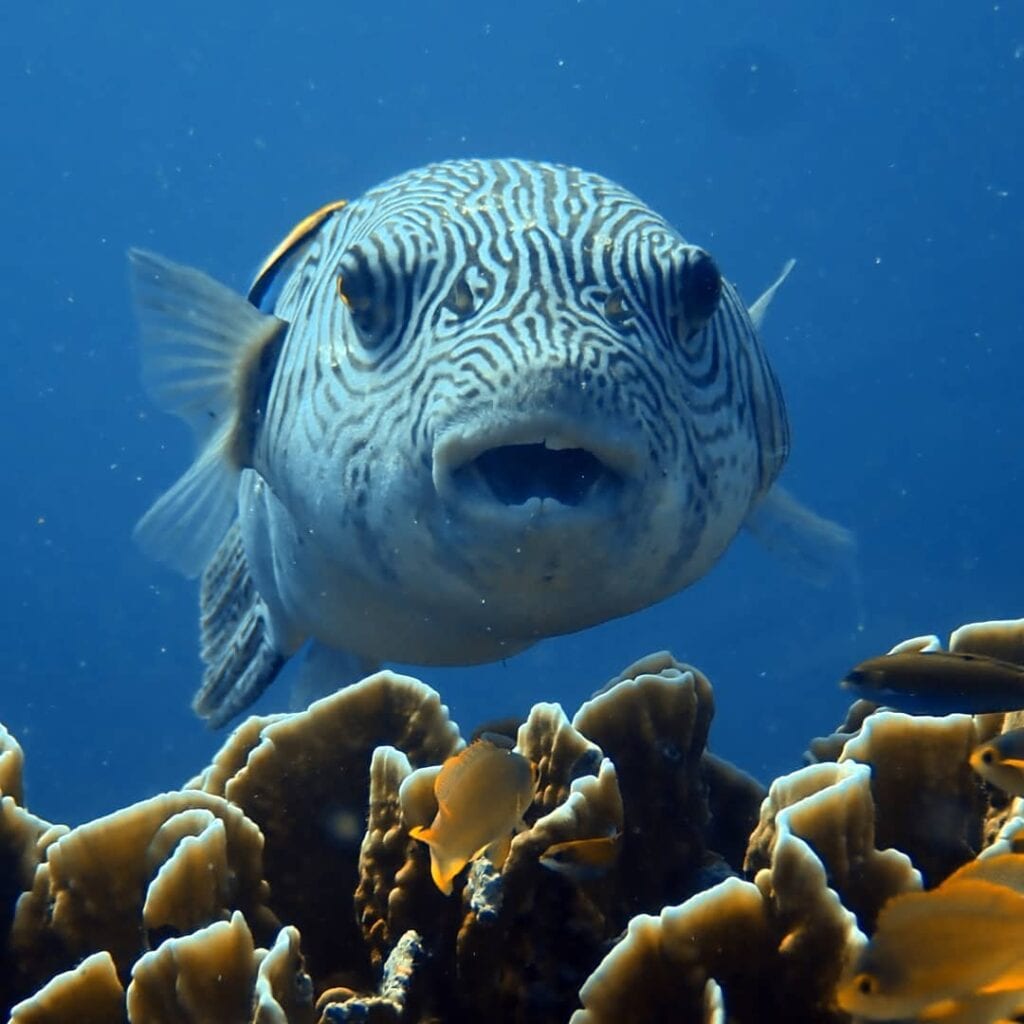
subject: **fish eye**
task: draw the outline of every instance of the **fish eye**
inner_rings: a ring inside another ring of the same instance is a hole
[[[876,979],[871,974],[863,973],[854,978],[854,986],[857,992],[864,996],[869,996],[873,995],[877,992],[878,988]]]
[[[621,287],[615,287],[608,294],[604,303],[604,316],[612,324],[618,327],[624,327],[630,324],[634,318],[634,314],[627,301],[624,291]]]
[[[655,252],[653,258],[653,273],[649,285],[652,307],[664,311],[669,338],[683,345],[688,345],[705,327],[717,310],[723,292],[723,281],[716,263],[707,252],[694,246],[676,243],[664,250]]]
[[[336,273],[335,289],[338,298],[349,312],[361,342],[368,348],[377,348],[393,333],[396,301],[394,275],[388,273],[377,255],[359,245],[353,245],[340,259]]]
[[[996,759],[994,750],[991,747],[987,747],[981,752],[980,757],[981,762],[986,765],[990,765],[994,763]]]
[[[681,297],[682,301],[682,308],[687,330],[687,339],[701,330],[711,318],[717,309],[722,293],[722,279],[718,268],[711,256],[701,249],[687,255],[683,276]]]

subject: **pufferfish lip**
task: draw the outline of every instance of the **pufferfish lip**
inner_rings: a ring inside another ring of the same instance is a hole
[[[532,513],[542,506],[575,510],[612,496],[637,474],[641,456],[634,445],[620,438],[561,424],[552,419],[548,422],[511,423],[498,429],[474,430],[470,425],[445,432],[433,452],[433,481],[438,494],[450,501],[490,508],[522,509]]]

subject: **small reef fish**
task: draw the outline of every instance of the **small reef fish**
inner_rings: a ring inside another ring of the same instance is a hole
[[[931,651],[927,652],[903,652],[871,658],[857,665],[839,684],[860,698],[910,713],[942,715],[954,713],[976,714],[1024,709],[1024,666],[976,654]]]
[[[191,426],[199,449],[194,463],[139,521],[135,535],[146,551],[188,575],[203,575],[199,602],[204,678],[192,707],[213,726],[224,724],[251,704],[296,653],[298,703],[366,675],[385,661],[424,665],[469,665],[506,658],[549,636],[577,631],[644,608],[690,585],[710,569],[743,526],[811,577],[846,563],[851,547],[849,533],[811,513],[775,484],[789,451],[789,425],[780,388],[757,331],[783,275],[748,309],[712,258],[636,197],[605,178],[575,168],[515,160],[467,160],[435,164],[395,177],[352,202],[334,201],[300,222],[269,257],[246,296],[154,254],[133,250],[130,260],[142,342],[144,381],[155,402]]]
[[[994,738],[978,745],[970,755],[970,764],[975,771],[988,782],[1012,796],[1024,796],[1024,728],[1018,728],[1001,734]]]
[[[875,934],[837,990],[836,999],[840,1008],[862,1019],[874,1021],[993,1021],[1015,1016],[1024,1006],[1024,868],[1024,856],[1010,853],[969,862],[932,891],[901,894],[886,902],[879,915]]]
[[[621,831],[612,835],[567,841],[550,845],[540,856],[539,861],[543,866],[578,883],[593,880],[605,874],[617,860],[621,846]]]
[[[467,864],[487,851],[498,865],[504,860],[512,834],[522,823],[522,815],[533,801],[536,770],[528,759],[502,745],[481,738],[446,761],[435,779],[434,790],[439,809],[430,827],[414,826],[409,835],[429,845],[432,878],[440,891],[447,895],[452,892],[453,880]]]

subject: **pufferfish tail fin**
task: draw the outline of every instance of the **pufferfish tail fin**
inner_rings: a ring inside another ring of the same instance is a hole
[[[239,470],[247,463],[287,323],[257,310],[246,299],[197,270],[170,262],[150,252],[134,249],[129,252],[132,285],[142,340],[143,381],[156,404],[190,424],[200,449],[191,467],[150,509],[136,525],[135,538],[148,554],[190,576],[197,576],[216,550],[236,514]]]
[[[802,578],[817,586],[824,587],[837,578],[846,578],[857,588],[859,581],[857,566],[857,548],[855,535],[847,528],[818,514],[798,500],[791,492],[776,483],[748,514],[744,524],[758,542],[778,557]]]
[[[229,528],[203,575],[200,593],[201,654],[205,667],[202,685],[193,700],[192,709],[212,727],[219,727],[248,707],[277,676],[286,659],[274,644],[270,609],[258,592],[251,577],[239,526],[236,521]]]

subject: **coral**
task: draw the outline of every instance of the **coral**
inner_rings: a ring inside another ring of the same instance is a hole
[[[982,848],[982,822],[985,806],[981,785],[969,765],[969,754],[980,739],[972,717],[952,714],[943,718],[907,715],[885,711],[867,717],[858,735],[847,742],[839,761],[853,760],[870,765],[876,836],[880,845],[896,847],[909,855],[930,888],[972,857]]]
[[[230,916],[231,910],[242,910],[254,927],[267,930],[276,923],[264,904],[268,889],[262,877],[261,835],[238,807],[219,797],[193,790],[163,794],[61,834],[47,843],[44,857],[35,871],[30,888],[18,898],[8,944],[26,979],[43,977],[69,968],[93,952],[108,951],[124,983],[138,957],[168,935]]]
[[[446,899],[437,889],[430,876],[429,852],[408,835],[411,825],[428,823],[437,811],[432,786],[435,771],[420,769],[427,774],[419,777],[426,787],[418,812],[410,812],[403,807],[403,799],[408,800],[408,790],[402,784],[413,775],[408,758],[394,747],[382,746],[374,750],[371,760],[368,819],[359,857],[359,880],[355,894],[355,907],[374,970],[379,970],[402,935],[418,927],[444,945],[434,926],[445,927],[449,916],[445,914]],[[452,924],[448,922],[449,940],[453,937]]]
[[[132,980],[127,992],[127,1011],[130,1020],[155,1024],[216,1020],[231,1024],[248,1021],[259,960],[251,933],[243,916],[236,911],[229,922],[217,922],[186,936],[166,940],[156,949],[143,955],[132,969]]]
[[[882,904],[893,895],[922,887],[920,875],[907,855],[894,848],[879,851],[875,845],[875,807],[871,789],[871,768],[867,765],[850,761],[812,765],[774,781],[761,808],[760,820],[750,836],[744,868],[750,874],[772,865],[776,845],[782,832],[782,824],[805,842],[825,870],[829,887],[837,892],[844,905],[854,912],[863,929],[872,927]]]
[[[300,937],[297,928],[290,926],[281,929],[276,941],[259,964],[254,990],[252,1024],[311,1024],[315,1018],[312,980],[305,969],[305,961],[300,948]]]
[[[526,721],[518,730],[516,738],[516,750],[531,760],[536,767],[538,777],[534,802],[531,809],[532,820],[543,816],[562,803],[568,795],[572,781],[580,776],[593,773],[601,765],[601,749],[571,724],[560,705],[551,703],[539,703],[532,708]]]
[[[124,1003],[125,993],[109,952],[101,951],[88,956],[74,969],[55,975],[37,994],[13,1007],[10,1024],[61,1024],[72,1019],[78,1024],[118,1024],[127,1020]]]
[[[1021,714],[915,718],[858,701],[836,733],[810,742],[809,764],[764,786],[706,749],[714,707],[711,685],[700,672],[661,652],[632,664],[569,718],[558,704],[538,704],[515,730],[516,753],[531,762],[536,788],[506,854],[480,855],[456,877],[449,897],[432,882],[429,850],[409,833],[438,816],[435,781],[442,764],[465,745],[436,692],[410,678],[384,671],[294,714],[254,717],[239,725],[207,768],[180,791],[166,793],[71,830],[39,819],[23,806],[22,749],[0,728],[0,1000],[15,1024],[73,1019],[100,1024],[221,1021],[243,1024],[330,1024],[334,1022],[548,1024],[678,1020],[741,1024],[770,1020],[830,1024],[850,1020],[836,1004],[837,986],[859,960],[888,900],[934,886],[971,861],[1024,851],[1024,804],[982,783],[967,760],[975,745],[1021,723]],[[950,637],[950,650],[1024,660],[1024,619],[964,626]],[[940,649],[938,638],[924,635],[896,646],[895,651]],[[982,1021],[989,1005],[978,993],[964,1004]]]
[[[967,624],[953,631],[949,640],[949,650],[953,652],[979,654],[1017,664],[1024,664],[1024,618],[1015,620],[1000,620]]]
[[[771,957],[772,935],[764,901],[756,885],[731,878],[679,905],[665,908],[657,917],[641,913],[632,919],[625,936],[589,977],[579,994],[584,1008],[574,1013],[570,1024],[615,1024],[620,1021],[655,1022],[667,1020],[706,1021],[712,1019],[708,1004],[708,986],[714,986],[718,1002],[723,992],[715,977],[734,978],[737,967],[765,964]]]
[[[0,724],[0,797],[9,797],[17,804],[23,804],[23,784],[22,775],[24,758],[22,748],[4,727]]]
[[[220,792],[258,825],[265,839],[264,858],[266,877],[271,883],[271,906],[282,920],[298,927],[313,976],[361,986],[372,984],[373,970],[351,902],[359,879],[358,863],[366,816],[372,753],[376,747],[389,744],[403,751],[414,764],[437,763],[452,754],[460,740],[437,694],[415,679],[383,671],[311,705],[306,711],[277,718],[258,729],[239,727],[251,747],[245,755],[237,737],[218,755],[219,771],[207,774],[204,787]],[[324,893],[340,894],[326,901]]]
[[[853,918],[826,883],[825,871],[809,845],[792,830],[788,809],[778,812],[770,864],[756,873],[754,884],[731,877],[677,906],[664,908],[658,917],[642,914],[632,918],[626,936],[598,966],[579,992],[584,1008],[571,1016],[572,1024],[609,1024],[626,1019],[635,1024],[655,1024],[667,1019],[694,1020],[722,1019],[717,1005],[728,1008],[729,1018],[740,1021],[786,1020],[795,1024],[823,1024],[843,1018],[831,1008],[833,991],[844,963],[857,952],[862,941]]]
[[[700,767],[714,710],[711,685],[703,674],[661,652],[634,663],[600,693],[582,705],[573,719],[573,726],[598,745],[615,766],[626,812],[620,866],[621,874],[631,879],[627,901],[620,906],[622,927],[633,913],[654,911],[678,898],[680,893],[688,895],[704,887],[698,873],[706,866],[704,835],[710,817],[706,784]]]

